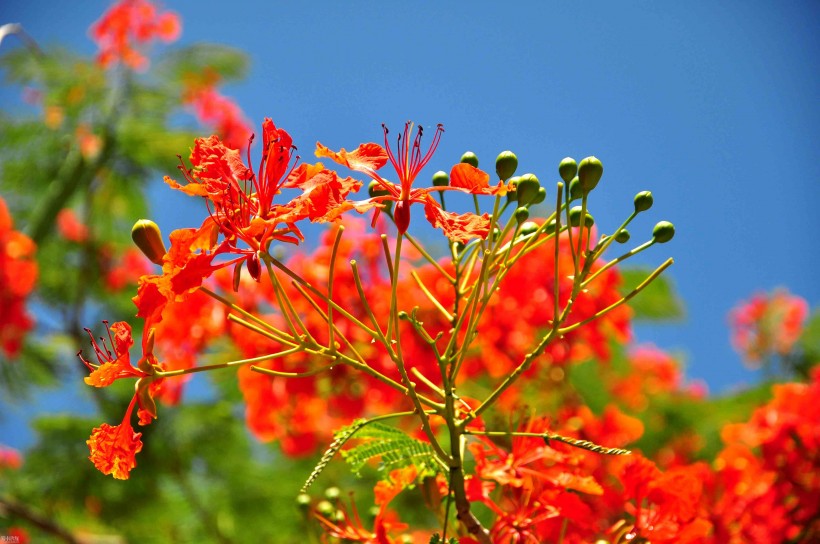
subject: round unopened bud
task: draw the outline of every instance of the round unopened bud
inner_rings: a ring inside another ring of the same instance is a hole
[[[634,198],[634,202],[635,212],[638,213],[648,210],[652,207],[653,203],[653,197],[651,191],[643,191],[636,194]]]
[[[514,174],[518,164],[517,156],[511,151],[504,151],[500,153],[496,159],[496,172],[501,180],[506,180]]]
[[[341,490],[338,487],[334,486],[326,489],[325,492],[325,497],[329,500],[333,501],[339,498],[341,494]]]
[[[615,235],[614,240],[619,243],[623,244],[629,241],[630,237],[630,233],[625,229],[622,229]]]
[[[532,221],[527,221],[520,226],[519,232],[523,235],[528,235],[532,234],[538,230],[539,226],[538,224]]]
[[[432,180],[433,186],[439,187],[448,186],[449,184],[449,176],[446,172],[442,171],[438,171],[433,175]]]
[[[335,508],[332,503],[326,500],[323,500],[316,504],[316,511],[325,516],[330,516],[335,512]]]
[[[571,226],[576,227],[580,226],[581,220],[582,206],[575,206],[570,210],[569,215],[569,222]],[[594,220],[592,216],[586,211],[584,222],[584,226],[588,228],[594,226]]]
[[[602,176],[603,172],[603,166],[600,160],[593,156],[591,156],[582,160],[578,167],[578,175],[582,189],[587,193],[591,191],[596,187]]]
[[[492,232],[492,241],[497,241],[499,238],[501,234],[501,233],[500,229],[496,228],[494,228]]]
[[[546,199],[546,189],[543,187],[539,187],[538,193],[537,194],[535,198],[531,203],[532,204],[538,204],[542,202]]]
[[[518,200],[517,185],[520,180],[521,180],[521,176],[514,176],[508,179],[508,184],[510,187],[510,189],[507,193],[507,202],[514,202]]]
[[[545,231],[547,234],[551,234],[555,232],[557,224],[557,220],[553,219],[548,222]]]
[[[538,178],[533,174],[529,173],[521,176],[521,177],[517,184],[517,198],[520,205],[525,206],[530,204],[537,198],[540,185]]]
[[[308,508],[311,503],[311,496],[306,493],[300,493],[296,498],[296,504],[300,509],[304,509]]]
[[[529,212],[528,208],[524,207],[518,207],[514,213],[514,216],[518,224],[520,225],[528,220],[529,216]]]
[[[577,163],[574,159],[570,157],[566,157],[560,162],[559,167],[559,174],[564,182],[570,183],[573,178],[577,175],[578,167]]]
[[[570,181],[569,186],[569,195],[570,201],[573,201],[579,199],[583,196],[583,192],[581,186],[579,178],[576,176]]]
[[[653,241],[656,243],[665,243],[669,241],[674,237],[675,231],[674,225],[670,222],[666,221],[659,221],[653,229]]]
[[[374,180],[369,183],[368,188],[368,193],[371,198],[379,196],[385,196],[390,193],[377,181]]]
[[[461,156],[460,162],[469,164],[477,168],[479,163],[477,155],[471,151],[467,151]]]
[[[134,242],[137,246],[148,259],[155,264],[162,265],[162,259],[166,252],[160,229],[157,224],[150,220],[142,219],[136,222],[132,228],[131,235]]]

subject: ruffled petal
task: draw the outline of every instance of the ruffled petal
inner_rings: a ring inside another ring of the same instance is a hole
[[[125,421],[119,425],[113,426],[104,423],[99,427],[94,429],[87,443],[90,451],[89,459],[93,462],[96,468],[106,475],[111,475],[117,479],[128,479],[130,470],[136,466],[135,455],[141,451],[143,445],[140,439],[142,433],[135,433],[129,422]]]
[[[429,197],[424,201],[425,214],[427,219],[434,227],[442,229],[447,237],[454,242],[466,243],[477,237],[486,238],[490,229],[490,219],[488,214],[478,215],[471,213],[460,214],[444,211],[435,200]]]
[[[342,148],[339,152],[335,152],[318,142],[315,154],[318,157],[327,157],[344,166],[352,170],[365,173],[369,173],[379,169],[387,163],[388,159],[388,155],[384,148],[377,144],[373,143],[360,144],[356,150],[349,152]]]
[[[480,194],[493,195],[498,194],[505,195],[508,189],[501,180],[497,186],[489,186],[490,175],[485,172],[467,163],[459,163],[452,167],[450,174],[450,186],[472,194]]]

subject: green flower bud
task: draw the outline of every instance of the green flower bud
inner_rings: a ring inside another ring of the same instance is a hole
[[[580,226],[581,222],[581,218],[582,206],[575,206],[570,210],[569,215],[569,222],[571,226],[576,227]],[[594,226],[594,220],[592,216],[587,212],[585,216],[584,226],[588,228]]]
[[[674,225],[667,221],[659,221],[653,229],[653,241],[656,243],[665,243],[671,240],[674,236],[675,232]]]
[[[577,163],[574,159],[570,157],[566,157],[560,162],[559,167],[559,173],[562,179],[566,183],[570,183],[573,178],[577,175],[578,167]]]
[[[368,186],[368,193],[371,198],[379,196],[384,196],[390,194],[378,181],[372,180]]]
[[[518,197],[517,189],[517,185],[521,179],[521,176],[516,176],[509,178],[508,183],[511,187],[511,190],[507,192],[507,202],[513,202],[517,201]]]
[[[297,506],[301,509],[306,509],[310,506],[311,502],[311,496],[306,493],[300,493],[296,498],[296,502]]]
[[[638,213],[645,211],[651,208],[653,204],[653,197],[651,191],[642,191],[637,194],[634,198],[634,202],[635,212]]]
[[[527,221],[520,226],[519,231],[521,235],[528,235],[532,234],[538,230],[539,226],[537,223],[531,221]]]
[[[467,151],[461,156],[460,162],[469,164],[477,168],[479,163],[477,155],[471,151]]]
[[[518,224],[520,225],[525,222],[526,222],[529,217],[529,212],[528,208],[524,207],[518,207],[514,213],[515,218]]]
[[[551,234],[555,232],[557,224],[557,220],[553,219],[548,222],[545,232],[548,234]]]
[[[623,244],[629,241],[630,237],[630,233],[625,229],[621,229],[614,237],[615,241],[621,244]]]
[[[502,151],[496,159],[496,170],[497,174],[501,180],[506,180],[514,174],[518,164],[517,156],[511,151]]]
[[[579,178],[576,176],[570,181],[569,185],[569,189],[570,201],[579,200],[583,195]]]
[[[330,516],[335,512],[335,508],[333,504],[326,500],[321,500],[316,506],[316,511],[325,516]]]
[[[537,198],[540,185],[538,178],[533,174],[524,174],[518,182],[516,191],[518,196],[518,201],[520,205],[525,206],[530,204]]]
[[[153,221],[142,219],[136,222],[133,227],[131,233],[132,239],[137,246],[150,261],[158,265],[162,265],[162,259],[166,252],[160,229]]]
[[[492,232],[492,241],[496,241],[499,239],[501,232],[499,228],[494,228]]]
[[[449,177],[447,173],[443,171],[438,171],[433,175],[432,180],[433,186],[439,187],[448,186],[449,184]]]
[[[588,193],[596,187],[602,176],[603,172],[603,166],[600,160],[593,156],[591,156],[582,160],[578,168],[578,176],[583,190]]]
[[[325,492],[325,497],[329,500],[333,501],[339,498],[341,494],[341,490],[337,487],[333,486],[326,489]]]
[[[546,189],[543,187],[539,187],[538,193],[537,194],[535,198],[532,202],[531,204],[538,204],[542,202],[546,199]]]

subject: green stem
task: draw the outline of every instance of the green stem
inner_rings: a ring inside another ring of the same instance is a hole
[[[303,351],[307,351],[300,347],[296,347],[279,353],[232,361],[228,362],[167,371],[159,371],[155,373],[158,378],[167,378],[207,371],[227,368],[276,359],[282,357]],[[309,351],[307,352],[318,356],[328,356],[319,352]]]
[[[611,261],[610,261],[605,264],[593,274],[589,277],[585,279],[581,285],[581,289],[590,283],[602,273],[612,267],[634,255],[650,247],[655,243],[654,240],[650,240],[634,248],[628,252]]]
[[[403,382],[407,389],[410,398],[420,418],[423,430],[440,459],[450,465],[450,458],[440,445],[433,431],[426,413],[423,409],[418,395],[415,389],[415,385],[409,378],[403,358],[399,326],[397,291],[403,234],[398,234],[393,262],[394,266],[392,278],[390,312],[391,320],[394,324],[393,335],[395,342],[396,356],[395,360]]]
[[[663,271],[674,263],[674,259],[670,258],[652,272],[649,276],[627,295],[611,305],[601,310],[592,316],[584,320],[564,328],[558,330],[558,334],[565,334],[581,327],[590,322],[595,320],[623,304],[635,296],[659,276]]]
[[[628,455],[632,453],[630,450],[601,446],[590,441],[564,436],[556,433],[548,432],[539,433],[535,432],[509,431],[484,431],[465,429],[464,434],[480,436],[497,437],[507,437],[512,436],[541,438],[547,441],[555,441],[597,453],[608,455]]]

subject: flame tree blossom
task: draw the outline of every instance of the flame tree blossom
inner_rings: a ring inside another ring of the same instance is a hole
[[[142,71],[148,68],[148,60],[141,50],[157,39],[167,43],[174,41],[180,36],[181,26],[178,15],[169,11],[160,11],[153,2],[146,0],[121,0],[110,8],[90,29],[91,36],[100,49],[96,60],[102,67],[107,68],[117,63],[121,63],[134,70]]]
[[[38,266],[35,259],[36,245],[29,237],[13,228],[13,221],[4,200],[0,197],[0,309],[0,352],[13,359],[21,352],[26,333],[34,327],[34,322],[26,310],[26,299],[34,288],[38,274]]]
[[[410,209],[412,204],[419,203],[424,206],[425,216],[433,227],[442,229],[451,241],[464,243],[476,237],[486,238],[490,227],[490,219],[487,214],[479,215],[471,213],[459,214],[443,210],[440,204],[430,194],[434,192],[452,189],[474,194],[503,194],[507,191],[502,181],[495,187],[489,187],[489,175],[468,164],[455,165],[451,174],[451,186],[446,188],[441,187],[413,188],[416,177],[433,156],[444,130],[442,125],[438,125],[430,147],[423,154],[421,144],[423,130],[420,125],[411,145],[413,123],[407,121],[403,132],[399,134],[395,153],[389,143],[387,126],[383,125],[384,137],[384,148],[374,143],[361,144],[356,150],[349,152],[343,148],[336,153],[317,141],[316,156],[329,158],[346,167],[365,174],[378,184],[378,190],[387,193],[373,197],[360,207],[359,212],[367,205],[394,202],[393,216],[399,233],[404,235],[410,223]],[[377,171],[389,161],[395,170],[399,183],[395,184],[385,179]]]
[[[769,295],[761,293],[754,295],[749,301],[742,303],[732,310],[729,317],[732,344],[741,355],[745,363],[752,368],[757,368],[763,365],[774,356],[784,357],[788,355],[803,332],[804,323],[808,314],[808,303],[803,299],[784,290],[778,290]]]
[[[247,142],[253,131],[238,104],[230,98],[221,94],[216,87],[219,76],[207,68],[203,74],[189,76],[182,95],[182,103],[190,108],[199,121],[205,125],[212,127],[223,143],[228,147],[234,149],[241,149],[246,146]]]

